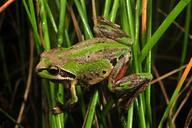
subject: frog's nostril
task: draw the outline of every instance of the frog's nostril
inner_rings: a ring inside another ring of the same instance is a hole
[[[42,72],[43,71],[42,67],[41,69],[38,69],[38,72]]]

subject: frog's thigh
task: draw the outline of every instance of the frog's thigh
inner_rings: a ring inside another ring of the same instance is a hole
[[[123,78],[123,77],[126,72],[130,62],[131,58],[131,56],[125,56],[123,55],[119,57],[118,60],[113,69],[111,72],[110,76],[109,74],[108,86],[109,90],[113,92],[115,91],[115,83],[122,78]]]

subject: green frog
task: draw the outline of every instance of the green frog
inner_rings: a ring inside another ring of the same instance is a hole
[[[53,114],[58,114],[67,111],[73,107],[78,100],[75,87],[79,84],[86,88],[92,86],[108,77],[108,87],[111,92],[121,91],[130,92],[126,94],[126,103],[124,100],[124,108],[128,109],[131,104],[134,100],[137,95],[144,91],[149,84],[152,79],[151,73],[140,73],[134,74],[127,76],[123,77],[127,70],[131,60],[131,46],[134,42],[132,38],[122,30],[120,29],[118,25],[113,23],[108,20],[103,16],[98,18],[99,23],[93,28],[98,38],[96,38],[80,42],[70,47],[66,48],[60,47],[45,51],[40,54],[40,61],[36,68],[36,72],[40,77],[51,80],[53,82],[57,82],[62,83],[67,90],[71,93],[71,99],[67,101],[64,105],[57,101],[58,106],[52,109]]]

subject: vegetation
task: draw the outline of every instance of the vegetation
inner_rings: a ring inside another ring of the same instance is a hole
[[[1,70],[0,79],[1,83],[0,90],[0,127],[11,127],[15,126],[26,127],[49,127],[53,128],[73,126],[74,127],[104,127],[104,128],[117,126],[130,128],[135,127],[149,128],[156,127],[182,127],[190,125],[191,116],[186,117],[192,113],[190,110],[192,107],[190,94],[192,89],[191,83],[192,79],[188,74],[192,65],[191,54],[191,27],[191,0],[173,0],[169,1],[163,0],[157,0],[152,2],[152,0],[107,0],[103,1],[85,0],[73,0],[69,1],[63,0],[40,0],[36,1],[30,0],[14,1],[10,0],[8,3],[0,2],[1,7],[0,10],[0,48]],[[107,86],[107,79],[96,85],[88,91],[78,86],[76,88],[79,101],[72,110],[64,114],[54,115],[49,110],[57,104],[53,96],[59,96],[58,100],[63,103],[69,99],[69,95],[62,84],[56,84],[44,79],[39,78],[35,73],[35,65],[39,62],[38,55],[45,50],[57,47],[68,47],[84,40],[95,38],[92,28],[96,22],[96,17],[103,15],[112,22],[117,24],[134,39],[134,43],[132,47],[132,62],[126,75],[142,72],[151,72],[153,76],[152,84],[141,94],[136,99],[127,112],[121,118],[119,115],[119,108],[114,107],[119,104],[119,93],[113,94],[108,91]],[[3,8],[3,4],[7,4],[7,8]],[[185,64],[189,64],[184,72]],[[160,78],[165,74],[164,80]]]

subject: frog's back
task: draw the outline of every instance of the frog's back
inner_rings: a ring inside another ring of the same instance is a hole
[[[67,55],[66,55],[68,59],[72,59],[70,61],[64,65],[64,69],[65,69],[69,70],[75,74],[76,74],[77,79],[78,79],[84,82],[85,84],[92,85],[101,81],[107,77],[108,77],[111,71],[116,63],[118,59],[121,55],[129,54],[130,56],[130,47],[124,45],[110,39],[104,38],[96,38],[92,40],[88,40],[78,44],[73,47],[70,50]],[[72,65],[74,66],[69,66]]]

